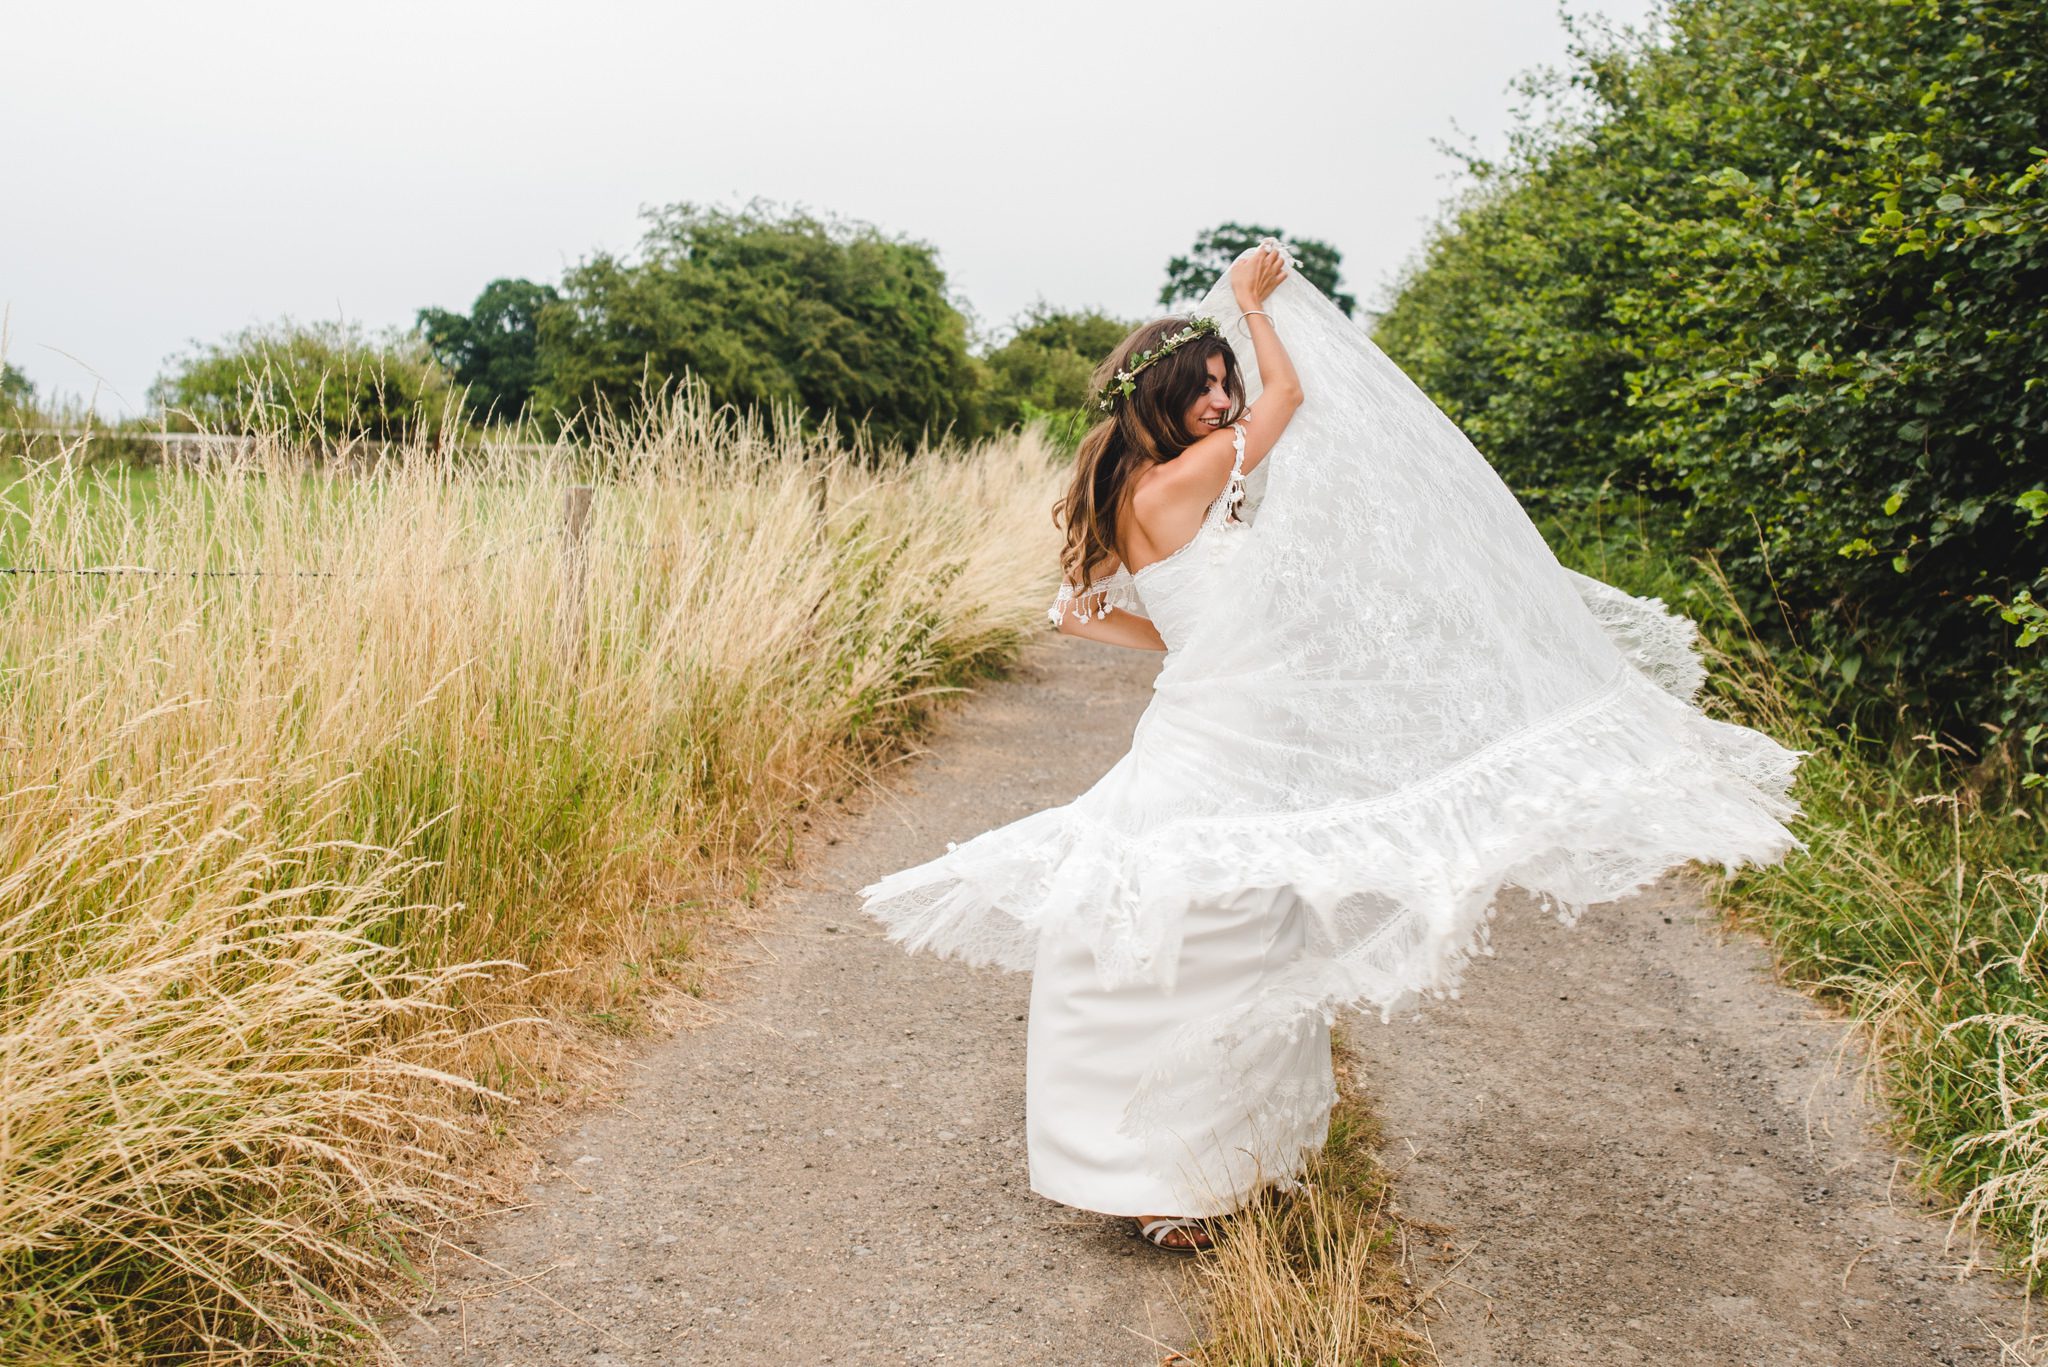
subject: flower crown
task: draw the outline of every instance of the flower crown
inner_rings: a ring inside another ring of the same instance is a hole
[[[1218,333],[1219,329],[1215,319],[1207,317],[1194,317],[1185,328],[1161,340],[1154,349],[1140,352],[1128,359],[1125,368],[1117,370],[1113,378],[1096,392],[1096,408],[1105,411],[1111,410],[1117,397],[1130,395],[1134,389],[1136,376],[1148,366],[1170,354],[1184,344],[1200,336]]]

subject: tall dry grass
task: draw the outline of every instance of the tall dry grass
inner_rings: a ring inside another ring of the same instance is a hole
[[[1354,1087],[1347,1048],[1340,1037],[1334,1047],[1340,1099],[1332,1113],[1328,1141],[1308,1159],[1297,1191],[1270,1191],[1219,1223],[1214,1248],[1196,1256],[1186,1279],[1190,1295],[1201,1302],[1204,1331],[1200,1344],[1179,1360],[1204,1367],[1433,1367],[1437,1357],[1415,1328],[1419,1296],[1412,1282],[1389,1174],[1379,1158],[1380,1134],[1369,1106]]]
[[[164,475],[140,498],[120,472],[66,458],[14,467],[0,488],[0,560],[15,567],[204,570],[207,574],[0,575],[0,1361],[313,1361],[376,1351],[369,1312],[408,1278],[407,1230],[465,1200],[464,1163],[513,1098],[557,1083],[567,1026],[618,1025],[653,979],[687,967],[703,931],[786,857],[806,810],[888,759],[934,697],[1003,662],[1035,619],[1052,563],[1053,468],[1034,440],[891,457],[736,418],[690,396],[551,458],[413,450],[353,471],[273,441],[244,462]],[[576,481],[594,485],[578,595],[564,566],[562,491]]]

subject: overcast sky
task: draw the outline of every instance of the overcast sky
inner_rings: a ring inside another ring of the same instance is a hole
[[[263,320],[349,317],[373,328],[409,324],[422,305],[465,309],[488,280],[506,275],[549,281],[594,249],[630,250],[643,206],[687,200],[735,207],[756,196],[859,219],[935,244],[955,290],[992,331],[1037,299],[1137,316],[1150,311],[1168,258],[1221,220],[1265,222],[1339,247],[1349,288],[1370,304],[1413,250],[1453,180],[1432,139],[1468,134],[1485,150],[1501,147],[1517,72],[1561,59],[1567,40],[1554,0],[1353,0],[1349,3],[779,3],[775,0],[553,3],[352,0],[345,4],[11,0],[0,32],[0,303],[9,310],[7,356],[47,394],[97,395],[102,413],[136,412],[168,356]],[[1571,0],[1571,12],[1641,23],[1652,0]]]

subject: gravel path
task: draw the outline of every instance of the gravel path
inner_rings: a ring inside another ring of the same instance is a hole
[[[1771,980],[1768,955],[1753,938],[1722,933],[1695,887],[1677,875],[1630,901],[1591,909],[1574,930],[1526,905],[1504,906],[1495,931],[1497,959],[1473,968],[1460,1001],[1434,1004],[1418,1021],[1362,1022],[1351,1031],[1366,1087],[1383,1124],[1402,1213],[1446,1227],[1422,1274],[1448,1278],[1431,1329],[1448,1367],[1619,1367],[1623,1364],[1800,1365],[1999,1364],[1998,1340],[2021,1336],[2014,1286],[1991,1273],[1957,1282],[1942,1251],[1947,1224],[1918,1206],[1892,1150],[1873,1133],[1880,1113],[1860,1097],[1841,1021]]]
[[[471,1248],[503,1271],[455,1270],[397,1345],[411,1364],[975,1363],[1089,1367],[1153,1364],[1192,1336],[1177,1293],[1182,1265],[1138,1245],[1122,1222],[1068,1212],[1027,1192],[1021,1132],[1025,979],[901,953],[859,915],[856,888],[999,823],[1072,798],[1124,752],[1160,657],[1048,637],[1017,671],[944,719],[927,752],[806,842],[803,882],[775,899],[747,966],[720,973],[716,1021],[638,1050],[618,1102],[544,1144],[523,1203],[481,1222]],[[1893,1162],[1836,1056],[1842,1031],[1797,993],[1775,986],[1754,943],[1719,938],[1695,890],[1676,878],[1638,899],[1592,911],[1576,931],[1511,905],[1496,931],[1501,958],[1473,969],[1463,1001],[1436,1004],[1418,1021],[1353,1026],[1363,1078],[1383,1118],[1405,1213],[1440,1226],[1440,1247],[1418,1256],[1418,1274],[1446,1278],[1430,1326],[1448,1367],[1605,1367],[1609,1364],[1990,1364],[2019,1319],[2008,1289],[1990,1277],[1959,1283],[1943,1276],[1942,1225],[1892,1188]]]
[[[1137,1243],[1125,1222],[1069,1212],[1028,1192],[1023,1145],[1023,1048],[1028,979],[904,953],[860,913],[855,889],[973,834],[1077,795],[1124,753],[1162,657],[1048,635],[1016,671],[943,719],[929,752],[906,764],[862,813],[820,822],[805,845],[802,881],[764,914],[752,965],[718,975],[719,1018],[640,1051],[618,1102],[543,1145],[535,1179],[517,1207],[484,1221],[471,1248],[504,1271],[453,1269],[438,1298],[396,1342],[405,1361],[420,1364],[767,1364],[771,1363],[1154,1364],[1190,1336],[1175,1295],[1184,1265]]]

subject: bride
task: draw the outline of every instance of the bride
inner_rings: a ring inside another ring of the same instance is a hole
[[[1772,862],[1800,844],[1782,823],[1799,812],[1787,793],[1800,755],[1751,730],[1706,717],[1691,701],[1705,679],[1691,621],[1560,566],[1509,490],[1460,432],[1268,239],[1238,259],[1193,312],[1138,328],[1097,371],[1096,414],[1055,517],[1064,525],[1063,584],[1049,615],[1064,633],[1167,654],[1129,751],[1081,797],[970,839],[863,889],[866,908],[904,945],[1033,973],[1027,1038],[1026,1123],[1031,1189],[1057,1203],[1136,1219],[1144,1238],[1178,1252],[1209,1246],[1208,1218],[1237,1209],[1265,1182],[1289,1183],[1326,1136],[1333,1088],[1328,1027],[1338,1009],[1371,1006],[1386,1020],[1424,996],[1452,996],[1505,888],[1520,888],[1569,923],[1588,904],[1622,898],[1684,862]]]

